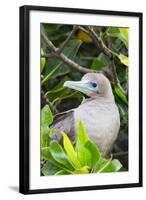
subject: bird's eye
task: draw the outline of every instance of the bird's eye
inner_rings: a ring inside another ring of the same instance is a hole
[[[95,82],[91,82],[92,87],[96,88],[97,87],[97,83]]]

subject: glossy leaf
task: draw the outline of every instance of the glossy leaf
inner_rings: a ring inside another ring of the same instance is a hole
[[[110,61],[106,55],[102,53],[100,53],[97,58],[94,59],[91,66],[92,69],[99,70],[108,65],[109,65]]]
[[[89,168],[88,166],[85,166],[79,169],[75,169],[77,170],[73,171],[73,174],[88,174],[90,169]]]
[[[41,72],[42,72],[45,66],[46,62],[46,58],[45,57],[41,57],[41,64],[40,62],[41,66]],[[41,49],[41,56],[44,55],[44,52],[42,48]]]
[[[105,172],[105,171],[109,166],[111,162],[112,158],[108,159],[110,160],[102,159],[100,161],[97,165],[95,171],[98,173]]]
[[[53,116],[51,111],[48,105],[46,105],[42,108],[41,113],[41,126],[48,125],[48,127],[51,123],[52,125],[53,120]]]
[[[54,165],[56,166],[60,166],[60,167],[63,165],[58,165],[60,164],[56,161],[55,160],[50,152],[50,147],[43,147],[45,148],[41,148],[41,159],[42,159],[46,160],[50,162]]]
[[[41,170],[42,174],[45,176],[47,176],[56,174],[56,173],[59,169],[53,165],[49,162],[46,162],[43,166]]]
[[[45,125],[41,126],[41,139],[40,137],[41,141],[41,148],[44,147],[48,147],[49,145],[49,140],[50,142],[49,135],[49,129],[48,125],[44,124]]]
[[[83,144],[85,144],[88,140],[89,142],[89,138],[87,133],[84,127],[83,122],[84,121],[80,120],[78,126],[77,125],[78,136],[78,140]]]
[[[127,105],[128,105],[128,103],[127,98],[117,86],[115,86],[114,89],[117,96]]]
[[[128,48],[128,40],[129,32],[128,28],[119,28],[120,34],[121,32],[121,36],[123,39],[123,41]]]
[[[128,49],[128,29],[126,28],[120,28],[114,27],[110,27],[106,32],[108,36],[115,37],[119,38],[125,45]]]
[[[69,170],[69,166],[72,171],[74,169],[69,165],[64,166],[64,165],[59,162],[55,160],[52,154],[50,147],[43,147],[45,148],[41,148],[41,159],[43,159],[48,161],[57,168],[65,170]]]
[[[95,144],[90,140],[86,142],[85,147],[86,148],[90,151],[91,155],[91,162],[89,166],[92,167],[94,167],[100,159],[101,157],[101,155],[98,148],[96,144]]]
[[[49,137],[49,134],[50,130],[49,126],[53,121],[53,116],[51,111],[48,105],[47,105],[43,107],[41,111],[41,147],[45,147],[49,146],[49,139],[50,141]]]
[[[108,160],[102,168],[102,169],[99,170],[99,172],[116,172],[120,170],[122,166],[120,162],[119,161],[115,159],[116,160]]]
[[[50,150],[51,154],[56,161],[61,164],[65,166],[70,169],[74,169],[73,168],[70,162],[69,161],[67,154],[66,154],[60,144],[55,141],[51,141],[53,142],[50,142]]]
[[[78,162],[77,156],[72,144],[67,135],[63,132],[62,131],[63,141],[64,148],[69,158],[69,159],[75,168],[80,168],[80,165],[81,167],[79,160]]]
[[[121,54],[118,56],[121,62],[122,63],[127,66],[128,66],[129,63],[128,58],[129,57],[124,56],[126,55]]]
[[[109,28],[108,28],[106,32],[108,36],[114,37],[118,37],[120,33],[119,29],[116,27],[111,27]]]
[[[89,138],[87,133],[85,129],[82,121],[80,121],[78,126],[78,130],[77,141],[76,146],[77,156],[79,160],[83,167],[85,165],[92,167],[97,163],[100,158],[100,153],[97,147]]]
[[[62,175],[73,174],[71,173],[73,172],[64,170],[60,170],[58,171],[53,175],[57,176]]]

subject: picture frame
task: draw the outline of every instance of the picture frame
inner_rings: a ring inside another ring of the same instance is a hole
[[[19,26],[20,32],[20,111],[19,156],[20,154],[19,161],[19,189],[20,193],[25,194],[47,193],[54,192],[80,191],[87,190],[110,189],[117,188],[140,187],[142,186],[142,127],[142,41],[142,13],[134,12],[113,11],[101,10],[95,10],[56,7],[34,6],[27,6],[29,5],[20,7]],[[94,18],[98,19],[97,25],[99,26],[109,24],[108,26],[123,27],[128,26],[130,31],[129,54],[130,54],[129,78],[129,92],[132,97],[129,101],[129,120],[134,121],[129,123],[129,127],[135,126],[133,129],[129,129],[129,134],[131,134],[131,130],[135,130],[132,143],[133,143],[133,147],[129,140],[129,169],[127,173],[127,179],[123,174],[121,179],[109,174],[107,180],[103,177],[103,183],[99,184],[93,175],[88,175],[89,184],[85,183],[84,175],[72,175],[72,185],[67,177],[68,176],[56,177],[45,177],[45,182],[43,177],[40,176],[40,173],[35,176],[38,171],[33,170],[36,163],[40,161],[39,152],[40,154],[40,146],[38,146],[40,139],[40,112],[35,110],[36,106],[40,105],[40,69],[36,67],[36,69],[32,67],[33,64],[40,65],[40,31],[40,23],[77,24],[96,25]],[[135,162],[135,169],[132,169],[132,162]],[[135,92],[131,93],[133,85],[135,89]],[[34,95],[37,103],[34,103]],[[135,106],[134,113],[131,111]],[[114,182],[109,183],[112,178]],[[130,72],[132,67],[134,72]],[[117,183],[117,179],[119,179],[120,183]],[[131,43],[135,40],[135,44]],[[34,132],[38,132],[35,136]],[[136,177],[132,176],[136,173]],[[32,37],[31,33],[33,34],[34,38]],[[134,66],[131,65],[135,62]],[[59,181],[58,185],[55,184]],[[107,16],[109,20],[107,21]],[[93,22],[91,23],[92,18]]]

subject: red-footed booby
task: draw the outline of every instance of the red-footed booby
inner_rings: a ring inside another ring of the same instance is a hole
[[[64,86],[81,92],[85,94],[91,98],[86,100],[78,107],[74,109],[58,115],[55,120],[53,127],[58,131],[52,134],[51,138],[61,141],[62,137],[60,133],[63,131],[68,134],[69,138],[74,142],[76,138],[76,127],[81,119],[84,123],[85,128],[91,140],[96,144],[103,155],[107,155],[114,143],[117,138],[120,126],[120,118],[118,109],[116,105],[109,80],[102,74],[98,73],[87,73],[82,77],[81,81],[65,81]]]

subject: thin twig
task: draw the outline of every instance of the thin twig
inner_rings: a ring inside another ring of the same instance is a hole
[[[48,98],[45,94],[43,90],[41,90],[41,95],[46,104],[47,104],[54,113],[54,114],[58,113],[58,111],[54,105],[50,102]]]
[[[114,58],[113,58],[111,66],[112,71],[113,75],[113,79],[114,83],[118,88],[119,86],[119,88],[122,92],[122,93],[126,94],[126,93],[122,87],[118,78],[118,77],[115,64],[114,62]]]
[[[108,48],[107,48],[103,42],[100,37],[98,37],[94,31],[95,30],[92,30],[89,26],[85,26],[85,28],[88,32],[89,35],[92,39],[97,47],[100,49],[111,59],[112,55],[112,54]]]
[[[78,27],[78,26],[75,25],[75,27],[74,25],[72,30],[66,39],[62,44],[58,50],[57,51],[58,55],[59,54],[62,52],[63,52],[64,49],[67,45],[71,38],[74,34],[76,31]]]
[[[44,32],[41,31],[41,37],[42,39],[53,52],[56,53],[58,49],[59,48],[56,48],[53,44],[47,37]]]
[[[86,29],[81,26],[78,26],[78,30],[79,29],[84,32],[88,34],[89,36],[89,33]]]

